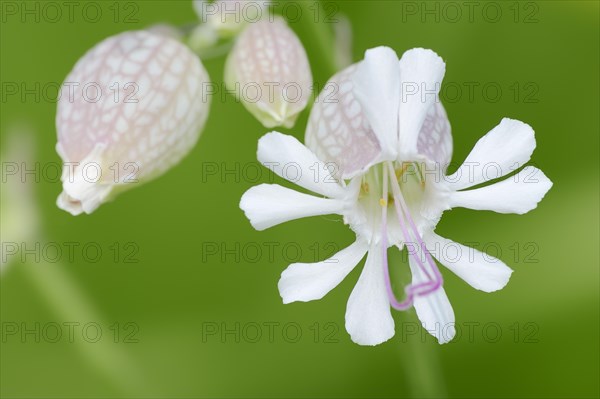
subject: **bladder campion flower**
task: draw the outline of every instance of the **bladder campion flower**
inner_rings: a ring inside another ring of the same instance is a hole
[[[454,313],[444,289],[442,276],[432,255],[432,248],[451,244],[458,249],[458,255],[449,260],[442,252],[435,254],[438,261],[475,288],[487,292],[499,290],[507,284],[512,270],[498,259],[438,236],[434,231],[444,211],[457,207],[521,214],[535,208],[553,183],[539,170],[529,165],[511,177],[484,187],[472,187],[513,172],[515,163],[521,166],[528,162],[535,147],[534,133],[530,125],[507,118],[478,141],[463,165],[451,177],[444,174],[452,152],[452,140],[449,121],[437,95],[445,70],[445,62],[432,50],[414,49],[405,52],[400,60],[390,48],[380,47],[367,51],[364,60],[334,75],[329,82],[339,89],[336,101],[326,101],[326,91],[315,101],[306,134],[306,147],[294,138],[277,132],[270,132],[259,140],[257,159],[277,174],[318,195],[305,194],[274,184],[263,184],[250,188],[242,197],[240,206],[256,229],[261,230],[297,218],[335,213],[340,215],[356,234],[356,241],[327,260],[313,264],[294,263],[283,272],[278,287],[284,303],[320,299],[341,282],[368,252],[367,259],[360,277],[349,298],[346,311],[346,328],[354,342],[363,345],[378,345],[394,336],[394,323],[389,307],[404,310],[414,307],[424,327],[443,344],[454,337]],[[387,259],[388,247],[407,248],[412,281],[404,290],[404,298],[398,299],[392,288]],[[489,163],[497,166],[497,174],[480,173]],[[299,165],[302,174],[286,173],[289,164]],[[315,170],[331,171],[315,179]]]

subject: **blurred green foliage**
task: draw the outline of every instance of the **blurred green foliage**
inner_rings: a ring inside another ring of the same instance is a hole
[[[477,140],[506,116],[522,120],[534,127],[538,145],[532,160],[555,184],[538,208],[523,217],[457,209],[445,214],[437,232],[461,243],[476,242],[499,256],[516,271],[505,289],[492,295],[476,291],[448,271],[443,271],[461,335],[452,343],[440,347],[420,330],[413,334],[415,312],[396,313],[397,336],[374,349],[353,344],[344,329],[345,304],[359,273],[359,267],[322,301],[283,305],[276,287],[281,270],[297,258],[311,263],[352,242],[353,234],[338,220],[327,217],[295,221],[261,232],[254,231],[238,207],[240,195],[257,182],[249,181],[257,170],[244,168],[255,161],[256,140],[267,131],[230,96],[215,97],[206,129],[191,154],[179,165],[158,180],[126,193],[89,216],[73,217],[54,206],[61,183],[42,180],[35,187],[45,230],[45,242],[98,243],[104,252],[97,263],[86,261],[79,250],[73,262],[13,264],[1,277],[1,322],[27,325],[70,322],[101,324],[103,334],[100,343],[68,342],[65,336],[57,343],[4,334],[1,346],[1,397],[391,397],[427,396],[474,397],[599,397],[598,205],[599,159],[599,2],[591,1],[495,2],[502,14],[497,23],[483,17],[484,1],[470,17],[461,2],[452,2],[463,12],[460,18],[443,2],[374,1],[332,2],[334,11],[348,15],[353,27],[355,61],[368,48],[385,44],[400,53],[415,46],[435,49],[447,62],[446,85],[459,91],[447,91],[445,105],[454,131],[454,162],[461,163]],[[83,53],[102,39],[125,30],[141,29],[158,22],[185,24],[196,19],[189,1],[141,1],[134,3],[99,2],[103,15],[96,24],[85,20],[76,10],[73,23],[64,16],[57,22],[4,14],[1,29],[1,81],[34,84],[60,83]],[[37,131],[37,160],[42,164],[61,161],[55,151],[55,102],[16,95],[2,100],[0,124],[3,137],[14,123],[26,122]],[[86,300],[96,311],[73,321],[69,309],[60,310],[50,298],[66,292],[50,278],[34,278],[42,273],[67,276],[83,297],[65,305],[76,307]],[[290,24],[306,45],[316,81],[322,86],[330,74],[310,27],[312,16]],[[93,357],[106,352],[85,347],[103,344],[127,360],[114,367],[125,382],[122,386],[95,368]],[[222,82],[224,57],[204,61],[213,82]],[[284,132],[303,138],[306,111],[293,129]],[[138,22],[125,23],[123,15],[133,9]],[[232,332],[222,336],[223,328],[235,329],[239,322],[240,343]],[[137,264],[123,261],[133,247]],[[222,250],[240,246],[239,258]],[[122,342],[133,331],[137,343]],[[279,243],[269,260],[269,243]],[[115,24],[112,6],[122,11]],[[257,324],[263,334],[253,343]],[[302,336],[293,343],[299,325]],[[115,261],[114,242],[120,250]],[[217,246],[217,255],[206,251]],[[269,339],[269,324],[275,334]]]

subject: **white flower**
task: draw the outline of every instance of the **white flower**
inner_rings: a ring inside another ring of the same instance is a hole
[[[159,176],[180,161],[195,145],[208,115],[209,99],[206,95],[208,75],[198,58],[187,48],[177,41],[165,36],[142,31],[130,31],[108,38],[91,49],[77,63],[65,81],[59,102],[56,122],[58,135],[57,151],[64,163],[63,174],[63,191],[56,201],[59,207],[73,214],[90,213],[117,193]]]
[[[306,52],[298,38],[282,18],[278,17],[272,21],[266,20],[250,24],[240,35],[226,62],[224,79],[228,90],[232,91],[252,115],[268,128],[277,126],[292,127],[301,111],[305,108],[311,95],[312,77]]]
[[[319,299],[340,283],[368,252],[365,266],[347,304],[346,328],[354,342],[363,345],[378,345],[394,336],[394,323],[389,307],[404,310],[414,306],[423,326],[443,344],[454,337],[454,313],[442,285],[442,278],[432,254],[445,266],[475,288],[487,292],[499,290],[506,285],[512,272],[503,262],[488,255],[438,236],[434,231],[443,211],[457,207],[521,214],[535,208],[552,184],[540,170],[529,166],[503,181],[481,188],[466,189],[512,172],[514,166],[527,163],[535,147],[534,133],[530,126],[515,120],[505,119],[478,142],[461,168],[451,176],[445,176],[445,167],[451,158],[452,142],[449,122],[437,96],[445,68],[444,61],[431,50],[413,49],[406,52],[399,61],[392,49],[381,47],[367,51],[364,60],[335,75],[329,82],[339,89],[335,101],[326,101],[330,93],[324,91],[315,102],[306,134],[307,148],[293,137],[271,132],[259,140],[258,159],[277,174],[324,198],[294,191],[281,186],[264,184],[251,188],[243,195],[240,206],[258,231],[297,218],[335,213],[340,214],[356,234],[356,241],[329,259],[315,264],[294,263],[282,273],[278,286],[284,303]],[[400,302],[393,292],[388,270],[387,249],[392,246],[408,249],[412,282],[405,290],[405,298]],[[456,249],[452,259],[433,249],[449,245]],[[489,164],[497,165],[498,174],[478,174]],[[315,180],[315,170],[333,172],[336,182],[325,172]],[[472,174],[463,173],[468,165]]]

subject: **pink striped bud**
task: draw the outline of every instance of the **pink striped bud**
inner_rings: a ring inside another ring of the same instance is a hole
[[[307,56],[302,44],[283,19],[278,17],[272,21],[264,20],[249,25],[241,34],[227,60],[225,70],[225,83],[229,91],[233,91],[249,112],[259,120],[265,127],[270,128],[277,126],[292,127],[299,114],[306,106],[311,95],[312,76]]]
[[[179,162],[195,145],[208,115],[209,99],[206,94],[209,77],[199,59],[185,46],[173,39],[143,31],[130,31],[106,39],[87,52],[77,63],[65,81],[59,102],[56,122],[58,135],[57,151],[64,163],[62,176],[63,190],[56,203],[59,207],[73,214],[90,213],[120,192],[157,177]]]

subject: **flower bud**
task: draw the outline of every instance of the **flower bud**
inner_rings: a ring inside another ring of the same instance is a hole
[[[56,121],[58,137],[56,149],[63,161],[63,191],[56,202],[59,207],[73,214],[90,213],[120,192],[157,177],[179,162],[195,145],[208,115],[209,103],[205,91],[209,78],[201,62],[188,48],[171,38],[142,31],[130,31],[106,39],[87,52],[77,63],[65,81],[59,102]]]
[[[307,56],[302,44],[283,19],[278,17],[272,21],[264,20],[251,24],[242,32],[228,57],[225,68],[225,83],[228,89],[233,92],[251,114],[255,116],[265,127],[270,128],[277,126],[292,127],[299,114],[306,106],[311,95],[312,77]]]

